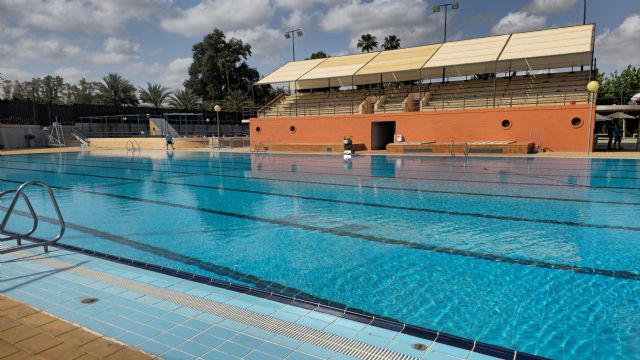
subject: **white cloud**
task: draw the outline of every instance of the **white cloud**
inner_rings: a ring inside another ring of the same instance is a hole
[[[4,79],[11,80],[25,81],[33,79],[33,74],[22,69],[17,67],[6,67],[0,66],[0,73]]]
[[[629,16],[616,28],[612,30],[606,28],[603,33],[596,38],[596,48],[598,63],[599,66],[606,65],[616,68],[623,68],[630,64],[640,64],[640,53],[638,50],[638,44],[640,44],[640,14],[636,13]]]
[[[96,64],[119,64],[136,60],[139,56],[140,45],[128,39],[124,39],[113,37],[108,37],[104,42],[104,51],[93,55],[89,56],[90,61]]]
[[[163,74],[160,80],[163,85],[169,87],[173,89],[182,87],[183,82],[188,76],[188,70],[193,60],[191,57],[184,57],[182,58],[177,58],[170,62],[166,70]]]
[[[234,37],[239,39],[246,43],[250,43],[251,47],[252,53],[256,55],[273,55],[278,53],[282,49],[291,43],[284,41],[283,34],[281,31],[267,27],[263,25],[256,27],[256,28],[231,32],[228,35],[229,38]]]
[[[91,72],[88,70],[82,70],[72,66],[73,67],[61,67],[55,70],[54,70],[53,74],[62,77],[66,82],[73,83],[77,83],[80,79],[88,77]]]
[[[549,13],[562,12],[570,10],[574,8],[577,4],[579,0],[534,0],[525,8],[529,11],[535,13]]]
[[[536,15],[521,11],[517,12],[510,12],[496,23],[491,30],[493,34],[501,34],[533,30],[542,28],[546,26],[546,17]]]
[[[123,24],[132,19],[147,19],[153,14],[162,9],[164,5],[170,4],[171,0],[138,0],[134,1],[120,0],[90,0],[86,1],[78,0],[3,0],[0,4],[0,16],[4,15],[6,19],[15,19],[23,26],[57,32],[68,32],[88,34],[108,34],[121,31]]]
[[[394,34],[400,38],[404,47],[439,41],[439,37],[443,19],[443,14],[430,14],[427,2],[423,0],[374,0],[370,2],[359,1],[341,4],[330,8],[322,17],[320,21],[320,27],[326,31],[345,31],[351,34],[351,46],[354,50],[359,36],[364,33],[370,33],[378,37],[380,43],[386,35]],[[449,19],[450,22],[455,14],[451,14]]]
[[[76,58],[82,54],[82,49],[62,38],[25,38],[27,39],[22,39],[14,46],[14,56],[25,59],[40,60],[63,60]]]
[[[256,25],[265,23],[269,21],[273,15],[275,11],[268,0],[204,0],[192,7],[187,9],[178,9],[175,13],[168,16],[161,21],[161,26],[165,31],[190,36],[202,35],[210,32],[216,27],[225,31],[243,30]]]

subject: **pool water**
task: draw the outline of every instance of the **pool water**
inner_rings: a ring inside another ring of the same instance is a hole
[[[69,229],[60,242],[337,306],[346,307],[424,327],[551,358],[578,359],[640,359],[640,161],[599,159],[439,157],[355,156],[350,162],[333,155],[307,155],[182,152],[144,152],[134,157],[115,152],[0,156],[0,189],[14,188],[21,182],[38,179],[53,185]],[[36,208],[53,218],[46,196],[34,192],[32,196]],[[35,235],[42,237],[51,236],[57,228],[45,222]],[[26,228],[27,221],[18,215],[9,222],[15,231]]]

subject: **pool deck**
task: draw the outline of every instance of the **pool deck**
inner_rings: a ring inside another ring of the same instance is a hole
[[[47,314],[74,323],[66,325],[81,327],[102,335],[100,342],[107,343],[109,337],[123,344],[165,359],[328,359],[393,359],[488,360],[497,358],[465,349],[441,343],[437,337],[431,340],[410,335],[403,329],[390,326],[379,327],[366,322],[351,320],[338,312],[318,311],[313,307],[251,295],[245,292],[204,284],[63,249],[55,248],[46,254],[36,250],[0,255],[0,294],[36,308],[27,311],[48,319]],[[20,348],[22,339],[2,336],[16,332],[16,327],[0,333],[6,344],[0,343],[0,350]],[[19,309],[32,309],[4,299],[0,304]],[[76,348],[91,354],[89,345],[85,344]],[[84,304],[81,300],[96,297],[96,303]],[[119,352],[129,348],[120,345],[115,345]],[[0,330],[6,322],[4,315],[0,320]],[[0,360],[10,355],[0,351]],[[36,331],[45,332],[40,325]],[[19,316],[29,322],[28,316]],[[114,351],[107,356],[117,356]],[[413,347],[420,343],[419,350]]]
[[[640,151],[635,151],[625,150],[623,151],[603,151],[593,152],[589,154],[585,152],[551,152],[551,151],[525,155],[519,154],[514,155],[504,154],[489,154],[467,155],[470,157],[514,157],[551,158],[555,157],[568,158],[596,158],[619,159],[640,159]],[[30,149],[8,150],[0,151],[0,156],[52,153],[81,152],[83,151],[100,152],[122,152],[125,150],[89,148],[67,147],[65,148],[44,148]],[[378,151],[363,151],[357,153],[364,155],[380,155],[401,156],[416,156],[437,157],[450,156],[446,154],[434,154],[412,153],[408,154],[396,153],[388,153],[383,150]],[[218,149],[200,148],[187,149],[173,150],[177,153],[184,152],[205,152],[216,151],[246,153],[251,153],[249,148]],[[297,152],[265,152],[268,154],[304,154]],[[157,152],[162,150],[142,150],[147,153]],[[303,153],[312,155],[325,154],[327,153]],[[343,154],[337,153],[332,154],[336,156],[340,156]],[[460,153],[459,156],[464,156]]]
[[[85,329],[32,307],[0,295],[0,359],[33,359],[38,358],[47,360],[74,359],[141,360],[155,358],[147,354],[91,331]]]

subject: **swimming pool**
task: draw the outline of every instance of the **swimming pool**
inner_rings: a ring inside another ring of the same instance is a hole
[[[409,323],[546,357],[571,359],[596,358],[640,359],[640,161],[630,160],[531,158],[473,158],[358,156],[347,162],[338,156],[219,153],[148,152],[131,158],[114,152],[0,156],[0,189],[15,188],[19,182],[36,179],[53,185],[69,227],[62,243],[108,253],[337,306],[343,306]],[[37,236],[46,237],[57,229],[43,225]],[[17,216],[10,224],[18,230],[24,221]],[[33,198],[36,206],[46,203],[45,196]]]

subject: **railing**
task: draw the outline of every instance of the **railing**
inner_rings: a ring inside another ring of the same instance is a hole
[[[71,132],[71,135],[75,137],[80,143],[82,148],[85,148],[89,146],[89,141],[87,137],[79,130],[77,128],[73,128]]]
[[[54,244],[64,236],[66,225],[53,192],[49,185],[40,181],[29,181],[21,185],[15,190],[7,190],[0,193],[0,199],[8,194],[14,194],[0,225],[0,242],[4,242],[12,240],[16,240],[17,246],[6,248],[0,248],[0,254],[4,254],[17,251],[36,247],[43,246],[45,252],[48,252],[48,246]],[[57,217],[57,222],[60,227],[58,234],[53,239],[47,240],[43,240],[31,238],[31,236],[36,230],[39,224],[39,219],[28,197],[24,191],[31,186],[38,186],[44,188],[47,192]],[[6,230],[6,226],[9,220],[16,210],[17,201],[21,198],[24,200],[29,211],[29,216],[33,219],[33,224],[30,230],[21,234]],[[27,240],[33,242],[29,244],[22,244],[22,240]]]
[[[136,151],[139,152],[141,151],[141,147],[139,143],[136,139],[129,139],[127,142],[126,149],[128,153],[130,151],[135,153]]]
[[[423,105],[423,110],[459,109],[474,108],[486,108],[524,106],[538,106],[548,104],[558,104],[567,105],[571,103],[588,103],[588,95],[585,89],[575,88],[576,89],[554,90],[545,91],[541,90],[533,91],[527,88],[520,91],[501,91],[494,94],[493,92],[470,95],[443,94],[438,95],[438,91],[433,91],[429,102]],[[297,103],[293,101],[282,104],[276,104],[257,114],[262,117],[320,116],[329,115],[348,115],[359,114],[359,106],[366,98],[358,98],[342,101],[335,101],[332,97],[322,101],[307,101],[298,99]],[[404,108],[390,110],[386,103],[378,112],[403,112]],[[419,111],[420,100],[409,100],[410,104]],[[401,90],[405,97],[412,91],[408,89]],[[391,95],[398,95],[398,89]],[[394,105],[402,105],[399,103],[394,100]],[[424,93],[419,93],[421,99]]]

